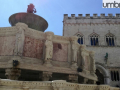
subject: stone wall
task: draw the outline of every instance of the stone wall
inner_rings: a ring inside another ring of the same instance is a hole
[[[63,29],[63,36],[73,36],[77,34],[78,33],[82,34],[84,37],[84,44],[86,45],[90,45],[90,40],[89,36],[93,33],[95,33],[99,35],[99,45],[106,45],[105,39],[105,35],[109,33],[109,32],[113,34],[114,36],[115,34],[115,43],[116,47],[118,45],[119,47],[120,43],[120,35],[119,37],[120,31],[119,33],[120,25],[120,18],[113,16],[115,17],[104,16],[103,18],[101,17],[95,17],[97,18],[91,17],[91,16],[87,18],[88,17],[75,17],[75,15],[72,17],[64,16]]]
[[[114,17],[112,14],[108,14],[108,16],[105,16],[105,14],[101,14],[99,17],[97,14],[95,14],[92,16],[91,16],[88,14],[85,15],[87,16],[82,16],[82,14],[80,14],[77,16],[74,15],[76,14],[72,14],[70,17],[66,14],[64,15],[63,30],[63,36],[76,36],[77,34],[81,34],[83,37],[83,44],[87,45],[87,47],[90,51],[91,50],[95,51],[95,61],[101,63],[105,63],[104,61],[104,57],[107,52],[109,56],[109,57],[108,61],[110,66],[120,67],[119,66],[119,55],[120,51],[119,53],[120,37],[120,19],[119,14],[116,14]],[[115,46],[109,47],[111,46],[107,46],[105,35],[109,33],[110,33],[114,35],[115,39],[114,38],[115,42]],[[92,34],[94,34],[98,35],[98,39],[99,45],[97,46],[91,46],[90,35]]]
[[[119,67],[120,63],[119,65],[120,61],[120,55],[119,57],[120,53],[120,47],[98,47],[88,46],[87,49],[90,50],[94,50],[95,52],[95,61],[105,65],[105,56],[107,52],[108,54],[108,59],[107,62],[108,60],[108,65],[112,67]]]

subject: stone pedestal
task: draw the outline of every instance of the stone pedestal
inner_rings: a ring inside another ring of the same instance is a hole
[[[6,71],[5,75],[7,78],[8,79],[14,80],[18,80],[18,78],[19,78],[21,74],[21,70],[20,70],[16,68],[12,68],[4,70]]]
[[[44,65],[48,67],[52,67],[51,60],[49,59],[50,60],[45,60]]]
[[[43,72],[42,75],[42,80],[45,81],[49,81],[49,80],[52,76],[52,72]]]
[[[78,81],[78,75],[68,75],[68,81],[72,82],[73,83],[77,83]]]

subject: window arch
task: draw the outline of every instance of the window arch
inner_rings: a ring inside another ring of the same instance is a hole
[[[95,33],[92,33],[90,36],[90,40],[91,46],[98,46],[99,44],[99,35]]]
[[[115,36],[113,34],[109,33],[107,35],[106,33],[105,39],[106,37],[106,42],[108,46],[115,46]]]
[[[111,73],[111,80],[114,81],[119,81],[119,74],[118,70],[112,70]]]
[[[78,38],[78,42],[79,44],[83,44],[84,43],[83,36],[82,34],[78,33],[76,35]]]

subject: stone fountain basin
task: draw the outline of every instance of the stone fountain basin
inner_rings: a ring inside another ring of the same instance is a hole
[[[29,28],[36,29],[34,30],[42,31],[43,32],[47,29],[48,25],[47,21],[43,18],[42,17],[32,13],[16,13],[12,15],[9,17],[9,23],[13,26],[15,26],[16,23],[21,22],[27,24]]]

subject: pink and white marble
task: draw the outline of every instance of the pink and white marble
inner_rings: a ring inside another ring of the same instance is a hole
[[[25,41],[24,45],[23,56],[28,57],[34,58],[38,58],[39,59],[43,57],[43,46],[44,44],[42,40],[38,39],[34,39],[29,37],[25,37]]]
[[[16,36],[6,36],[8,37],[2,36],[4,37],[0,37],[0,55],[13,55],[14,50],[15,46],[15,40],[16,42],[15,37]]]
[[[65,44],[53,43],[53,60],[58,61],[67,61],[68,59],[68,44]]]

